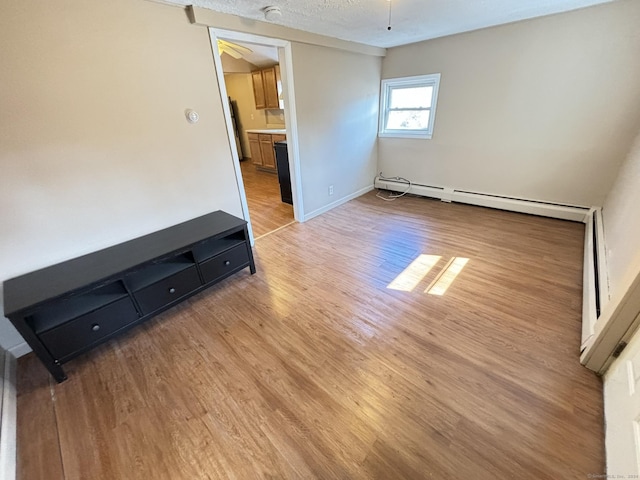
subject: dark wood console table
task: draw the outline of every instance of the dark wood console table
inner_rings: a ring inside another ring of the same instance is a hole
[[[61,365],[101,343],[125,331],[223,279],[247,267],[255,274],[255,265],[249,240],[246,222],[222,211],[218,211],[120,244],[11,279],[4,282],[4,304],[5,314],[58,382],[67,379]]]

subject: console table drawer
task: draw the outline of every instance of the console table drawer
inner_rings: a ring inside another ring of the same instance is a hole
[[[204,262],[200,266],[204,281],[207,283],[211,282],[225,275],[234,271],[239,267],[246,266],[249,262],[249,258],[246,244],[242,244],[230,249],[225,252],[214,257]]]
[[[59,360],[63,360],[74,353],[98,341],[130,323],[138,321],[138,314],[130,298],[126,297],[115,302],[77,318],[41,334],[43,342],[54,357]]]
[[[145,315],[151,313],[176,300],[198,288],[201,284],[197,269],[194,265],[138,291],[133,293]]]

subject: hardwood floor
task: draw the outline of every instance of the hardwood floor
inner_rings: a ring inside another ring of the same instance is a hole
[[[250,159],[240,162],[254,237],[257,238],[294,221],[293,207],[281,201],[280,189],[277,174],[256,170]]]
[[[33,357],[19,359],[18,466],[20,479],[360,479],[581,479],[604,472],[603,404],[600,378],[579,365],[583,228],[580,224],[418,198],[403,198],[391,203],[379,201],[371,192],[304,224],[295,223],[259,240],[255,248],[258,272],[253,277],[246,270],[115,340],[65,365],[70,380],[56,385]],[[442,256],[433,269],[409,292],[386,288],[419,254]],[[470,259],[443,296],[424,293],[452,256]]]

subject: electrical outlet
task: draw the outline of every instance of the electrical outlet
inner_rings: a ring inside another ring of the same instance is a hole
[[[334,194],[334,187],[333,185],[329,185],[328,190],[329,197],[330,196]]]

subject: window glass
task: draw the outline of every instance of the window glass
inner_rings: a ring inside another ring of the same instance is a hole
[[[426,86],[424,87],[412,87],[392,88],[391,93],[390,108],[394,109],[399,108],[430,108],[433,94],[433,86]]]
[[[430,110],[406,110],[402,111],[390,111],[387,122],[387,129],[396,129],[400,130],[413,129],[424,129],[428,128]]]
[[[379,128],[379,137],[399,137],[432,138],[440,78],[440,74],[431,74],[418,76],[382,80],[381,89]]]

